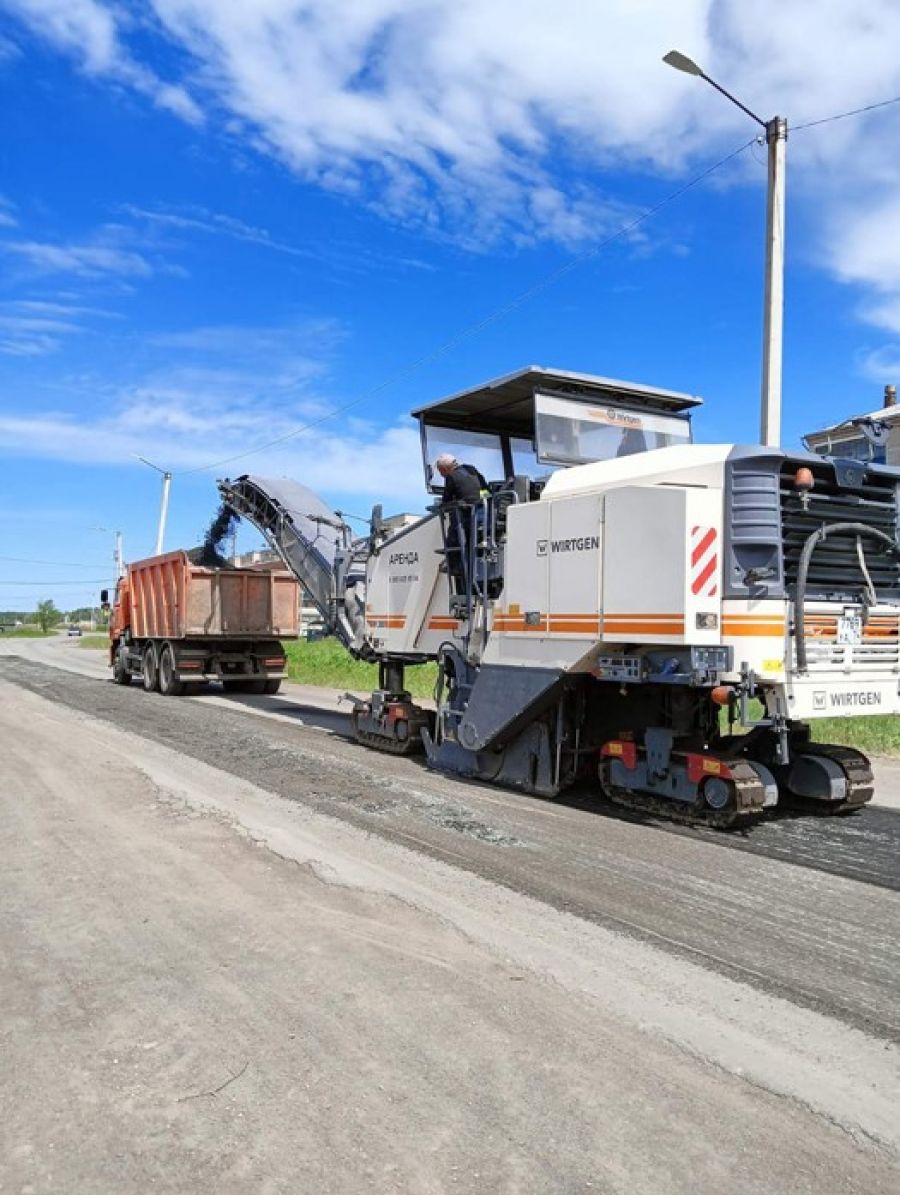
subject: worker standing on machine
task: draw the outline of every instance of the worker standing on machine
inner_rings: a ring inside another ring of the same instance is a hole
[[[474,510],[489,491],[483,475],[473,466],[461,463],[451,453],[443,453],[436,459],[436,469],[444,480],[441,507],[454,506],[447,513],[445,528],[445,541],[448,571],[455,594],[463,594],[466,590],[466,553],[467,533],[471,528],[472,520],[470,514],[455,504],[462,504]]]

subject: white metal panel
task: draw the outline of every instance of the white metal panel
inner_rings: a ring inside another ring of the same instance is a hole
[[[423,521],[404,533],[386,541],[367,564],[367,584],[366,621],[375,646],[390,652],[410,652],[423,649],[415,645],[441,590],[445,604],[443,613],[448,613],[446,575],[438,572],[444,557],[440,554],[441,538],[439,522],[437,518]]]
[[[720,445],[692,444],[651,450],[609,460],[559,470],[550,477],[543,492],[542,501],[549,501],[593,490],[604,490],[633,485],[665,484],[710,486],[722,486],[725,464],[734,448],[731,444]]]
[[[546,631],[546,617],[549,606],[549,565],[550,515],[548,504],[538,502],[509,507],[504,590],[495,615],[495,629],[526,634],[540,634]]]
[[[687,571],[686,531],[688,490],[654,487],[626,487],[605,494],[603,570],[603,637],[607,642],[684,642]]]
[[[900,712],[900,698],[896,679],[865,679],[855,674],[839,680],[812,679],[796,680],[786,685],[788,716],[795,719],[814,719],[824,717],[840,718],[881,714],[895,715]]]
[[[704,489],[688,489],[684,491],[685,503],[684,543],[686,556],[684,597],[685,621],[685,635],[687,642],[697,645],[715,645],[721,642],[720,614],[722,599],[723,542],[722,537],[723,491],[717,487]]]
[[[597,493],[549,503],[550,519],[548,550],[550,629],[552,633],[571,635],[596,641],[599,637],[600,591],[603,497]]]

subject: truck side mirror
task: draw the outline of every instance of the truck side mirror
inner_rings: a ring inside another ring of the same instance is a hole
[[[109,608],[109,593],[108,589],[102,589],[100,592],[100,606],[105,610]]]

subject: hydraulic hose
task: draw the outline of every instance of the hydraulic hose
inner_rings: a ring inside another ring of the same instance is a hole
[[[831,536],[838,534],[852,534],[860,537],[864,536],[882,542],[895,556],[900,550],[900,543],[879,529],[862,523],[852,522],[843,522],[821,527],[810,535],[805,542],[801,553],[798,570],[795,605],[796,658],[798,672],[803,673],[807,672],[807,662],[804,611],[808,572],[811,558],[816,547]]]

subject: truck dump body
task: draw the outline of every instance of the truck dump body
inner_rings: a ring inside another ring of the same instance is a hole
[[[138,676],[146,690],[176,696],[211,681],[221,682],[226,690],[274,695],[287,674],[283,640],[299,637],[299,587],[294,577],[279,571],[205,567],[192,561],[188,552],[177,551],[132,563],[118,584],[110,626],[110,662],[115,683],[126,685]]]
[[[211,569],[193,563],[185,552],[178,551],[130,564],[129,569],[132,635],[136,638],[176,640],[215,637],[231,639],[257,639],[261,637],[294,638],[298,636],[299,598],[297,580],[285,573],[244,569]]]

